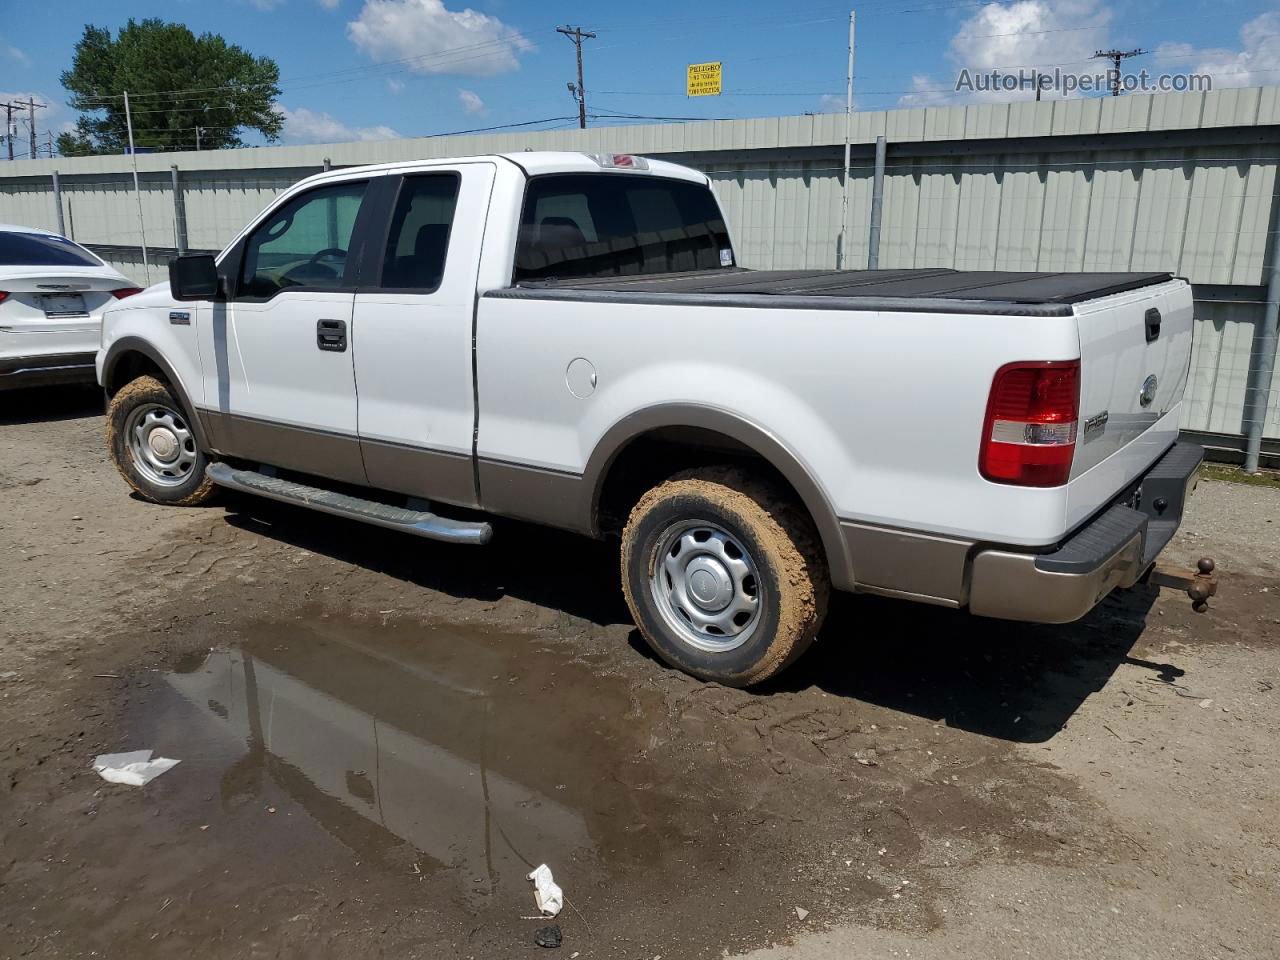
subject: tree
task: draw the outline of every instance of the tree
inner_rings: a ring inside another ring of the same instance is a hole
[[[74,133],[62,133],[57,140],[60,154],[71,156],[125,152],[128,142],[123,93],[129,91],[136,147],[163,150],[195,148],[198,128],[201,150],[242,146],[241,129],[258,130],[270,141],[278,139],[284,120],[273,104],[278,95],[279,66],[270,58],[254,56],[210,32],[197,37],[185,26],[152,18],[138,23],[131,19],[113,39],[109,29],[87,25],[76,46],[72,69],[61,73],[62,85],[73,94],[68,105],[81,112]]]

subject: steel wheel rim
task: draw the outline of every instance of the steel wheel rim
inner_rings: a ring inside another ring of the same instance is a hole
[[[650,580],[651,596],[664,621],[682,641],[699,650],[712,653],[725,653],[738,648],[748,641],[759,625],[764,605],[763,586],[756,563],[739,539],[714,522],[703,520],[686,520],[669,526],[658,538]]]
[[[181,414],[163,405],[151,403],[142,405],[130,412],[124,428],[125,437],[135,466],[147,481],[160,487],[174,487],[182,485],[191,476],[199,452],[194,437]]]

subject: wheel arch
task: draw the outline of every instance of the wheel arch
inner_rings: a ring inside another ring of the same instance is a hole
[[[204,425],[191,401],[183,382],[161,352],[148,342],[138,337],[123,337],[114,341],[108,349],[102,364],[101,383],[109,400],[124,386],[139,376],[157,374],[173,392],[195,434],[201,449],[208,451],[210,447]]]
[[[728,410],[704,404],[666,403],[633,412],[610,427],[596,444],[584,472],[584,481],[591,492],[590,507],[591,531],[598,536],[605,531],[610,495],[616,491],[628,463],[628,454],[647,442],[658,441],[702,452],[702,462],[710,463],[743,456],[759,459],[792,490],[813,521],[819,535],[835,587],[851,589],[851,567],[837,514],[822,488],[800,457],[766,428]],[[724,442],[704,443],[700,440],[716,438]],[[698,465],[682,463],[680,469]]]

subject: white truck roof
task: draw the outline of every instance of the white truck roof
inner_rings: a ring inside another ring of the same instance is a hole
[[[705,184],[710,184],[707,176],[697,170],[662,160],[643,158],[647,169],[603,165],[596,157],[613,155],[566,151],[526,151],[495,154],[442,158],[429,158],[341,168],[314,175],[299,182],[308,184],[333,179],[343,179],[363,173],[388,171],[409,172],[420,169],[425,170],[466,162],[505,160],[517,165],[531,177],[553,173],[585,173],[616,172],[627,175],[656,176]]]

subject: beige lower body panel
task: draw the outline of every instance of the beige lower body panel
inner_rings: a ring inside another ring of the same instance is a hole
[[[848,554],[853,560],[853,577],[858,591],[908,599],[950,607],[962,606],[967,599],[966,579],[967,561],[974,542],[942,536],[845,521],[840,524]]]
[[[845,521],[840,524],[852,562],[856,591],[955,608],[967,607],[971,613],[987,617],[1045,623],[1071,622],[1085,615],[1112,590],[1132,586],[1141,575],[1142,536],[1136,536],[1089,573],[1060,573],[1038,569],[1035,553],[979,547],[975,542],[931,534]]]

